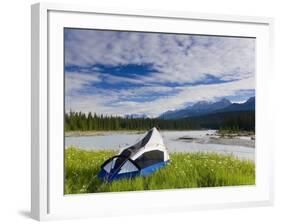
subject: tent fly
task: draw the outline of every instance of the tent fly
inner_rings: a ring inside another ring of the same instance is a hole
[[[165,166],[169,161],[169,156],[166,148],[163,141],[162,137],[156,128],[154,127],[146,133],[142,139],[135,144],[120,151],[118,155],[112,157],[104,162],[98,175],[101,180],[110,182],[117,179],[128,178],[132,178],[136,176],[146,176]]]

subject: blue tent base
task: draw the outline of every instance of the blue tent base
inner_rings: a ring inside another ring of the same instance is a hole
[[[165,166],[169,163],[169,161],[165,161],[165,162],[156,163],[156,164],[149,166],[140,170],[140,176],[147,176],[153,173],[159,169]]]
[[[111,182],[115,180],[126,179],[124,178],[129,179],[139,176],[147,176],[155,172],[161,168],[165,167],[169,162],[169,161],[161,162],[155,164],[139,170],[139,171],[130,172],[121,174],[118,174],[118,172],[116,172],[116,170],[110,173],[108,173],[103,169],[102,168],[98,175],[98,176],[101,181],[104,181]]]

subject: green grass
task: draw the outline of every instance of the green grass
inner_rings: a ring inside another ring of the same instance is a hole
[[[148,190],[167,189],[186,188],[209,187],[227,186],[250,185],[255,184],[255,166],[253,162],[244,160],[239,160],[231,156],[225,156],[212,153],[170,153],[171,163],[165,167],[147,177],[137,177],[133,179],[124,179],[108,183],[104,183],[99,180],[97,176],[101,165],[105,160],[114,155],[114,151],[87,151],[79,149],[70,146],[65,153],[65,194],[89,193],[100,192],[114,192],[125,191]]]

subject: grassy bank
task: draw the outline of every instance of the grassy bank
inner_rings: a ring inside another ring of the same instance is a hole
[[[97,174],[100,170],[100,166],[105,160],[114,155],[114,151],[87,151],[71,147],[66,149],[65,158],[65,194],[104,192],[126,191],[141,190],[170,189],[181,188],[210,187],[225,186],[250,185],[255,184],[255,165],[252,161],[238,160],[231,156],[225,156],[212,153],[170,153],[171,163],[148,177],[139,177],[132,179],[125,179],[108,183],[103,183],[97,178]]]

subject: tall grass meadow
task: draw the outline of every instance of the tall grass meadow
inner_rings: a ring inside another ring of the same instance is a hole
[[[246,160],[240,160],[230,155],[221,155],[214,153],[170,153],[170,163],[165,167],[146,177],[137,177],[130,179],[123,179],[114,181],[111,183],[103,182],[98,179],[97,175],[103,162],[115,154],[115,152],[110,150],[88,151],[72,147],[68,147],[65,152],[65,194],[78,194],[85,193],[108,192],[133,191],[188,188],[215,187],[226,186],[255,185],[255,166],[254,162]]]

